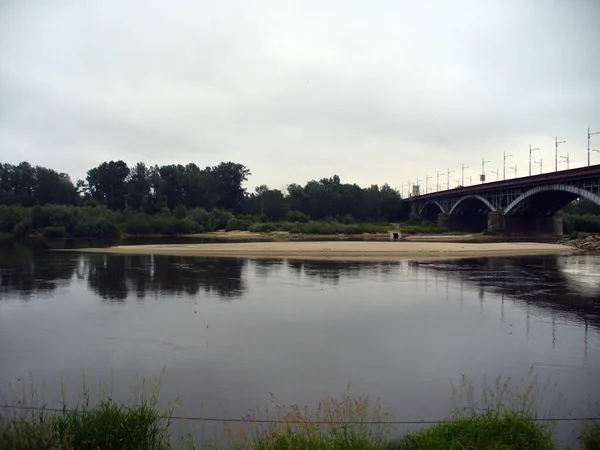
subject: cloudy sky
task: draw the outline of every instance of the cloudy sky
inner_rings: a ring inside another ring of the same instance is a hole
[[[554,170],[554,138],[568,141],[559,147],[561,155],[569,153],[572,167],[587,164],[587,127],[600,132],[600,0],[376,0],[366,1],[172,0],[1,0],[0,11],[0,161],[14,163],[25,160],[84,178],[87,170],[105,160],[122,159],[131,165],[140,160],[149,164],[194,163],[204,166],[230,160],[244,164],[253,171],[247,187],[266,183],[272,188],[338,174],[343,181],[366,185],[386,182],[401,189],[402,184],[429,175],[433,186],[437,171],[455,170],[450,179],[460,177],[462,163],[471,166],[464,173],[476,179],[485,156],[487,177],[497,177],[490,170],[502,170],[503,150],[512,155],[506,167],[516,165],[520,176],[527,173],[529,143],[539,148],[533,159],[543,159],[544,170]],[[592,145],[600,149],[600,135],[592,137]],[[600,152],[591,160],[600,164]]]

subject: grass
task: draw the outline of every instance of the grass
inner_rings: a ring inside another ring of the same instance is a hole
[[[100,385],[98,398],[93,402],[83,379],[83,392],[79,404],[71,409],[66,408],[64,384],[62,389],[63,399],[63,408],[51,409],[40,403],[39,394],[33,389],[11,390],[13,396],[12,400],[16,407],[11,414],[3,414],[0,409],[0,449],[28,450],[33,449],[47,450],[54,449],[76,450],[117,449],[137,449],[160,450],[171,448],[171,421],[167,417],[173,412],[174,406],[161,411],[157,406],[158,382],[152,385],[149,394],[143,379],[133,398],[126,404],[114,401],[105,385]]]
[[[579,442],[580,442],[584,450],[595,450],[600,449],[600,422],[596,422],[587,426],[582,433],[579,438]]]
[[[325,397],[314,409],[280,405],[274,400],[275,408],[250,411],[241,423],[229,428],[223,436],[215,438],[211,447],[256,450],[426,450],[530,449],[544,450],[557,448],[552,439],[552,422],[537,422],[538,417],[556,416],[562,405],[561,397],[547,405],[548,410],[542,410],[541,404],[554,396],[554,388],[548,383],[542,383],[530,374],[519,380],[496,378],[489,383],[484,379],[480,388],[464,376],[452,390],[453,413],[437,424],[399,435],[391,411],[382,407],[379,400],[372,401],[367,397],[353,397],[348,390],[341,398]],[[141,449],[158,450],[173,448],[171,416],[175,406],[162,410],[157,407],[158,383],[153,384],[149,394],[143,382],[128,405],[115,402],[105,387],[101,387],[98,399],[92,403],[85,381],[80,404],[73,409],[51,410],[44,407],[34,410],[17,410],[10,416],[0,414],[0,449]],[[600,422],[590,422],[578,439],[584,450],[600,449]],[[23,390],[12,398],[16,406],[31,406],[39,401],[36,393]],[[179,440],[179,447],[194,448],[193,437]]]

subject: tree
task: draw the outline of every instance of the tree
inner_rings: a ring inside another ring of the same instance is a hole
[[[127,189],[126,180],[131,172],[123,160],[116,161],[104,162],[97,167],[88,171],[87,180],[92,198],[104,204],[109,208],[114,210],[124,208],[126,204]]]
[[[138,162],[131,170],[130,174],[127,180],[127,204],[132,208],[149,212],[151,208],[152,201],[151,194],[151,189],[152,185],[150,177],[150,171],[143,162]]]
[[[218,207],[233,210],[244,200],[245,189],[242,187],[242,183],[247,180],[247,176],[251,175],[250,170],[241,164],[230,162],[223,162],[211,169],[211,173],[216,181],[216,193],[219,198]]]

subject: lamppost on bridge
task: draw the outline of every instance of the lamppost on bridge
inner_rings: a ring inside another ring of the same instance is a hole
[[[459,187],[459,186],[463,187],[462,183],[461,185],[461,180],[457,178],[455,181],[456,181],[457,187]]]
[[[465,166],[463,163],[462,166],[462,173],[461,171],[462,175],[461,177],[462,179],[462,183],[461,183],[464,187],[464,170],[465,168],[469,168],[471,166]]]
[[[513,166],[509,167],[510,170],[514,170],[515,178],[517,178],[517,164],[516,164]]]
[[[440,171],[436,172],[436,190],[439,191],[440,191],[439,176],[443,174],[443,172],[438,172]]]
[[[599,132],[590,132],[590,128],[588,126],[588,136],[587,141],[588,147],[588,166],[590,166],[590,140],[592,135],[596,135],[600,134],[600,130]],[[596,151],[598,150],[594,150],[592,151]]]
[[[450,170],[448,167],[447,172],[447,188],[449,191],[450,187],[450,174],[455,172],[454,170]]]
[[[566,157],[564,156],[560,156],[560,159],[565,161],[567,165],[567,170],[569,170],[569,164],[570,162],[569,155],[568,152]]]
[[[489,163],[490,161],[483,158],[482,159],[482,171],[480,179],[480,180],[483,184],[485,181],[485,163]]]
[[[509,154],[508,156],[506,153],[506,151],[504,151],[503,156],[503,180],[505,180],[506,170],[506,159],[510,157],[512,157],[513,156]]]
[[[426,175],[426,187],[425,192],[427,195],[428,191],[428,180],[433,177],[431,177],[428,175]]]
[[[559,144],[566,143],[566,141],[558,141],[558,139],[559,138],[555,137],[555,171],[558,171],[558,148]]]
[[[497,176],[497,181],[499,181],[499,169],[495,169],[497,170],[492,170],[492,173],[495,173]]]
[[[543,162],[541,157],[539,161],[534,161],[534,163],[539,165],[540,167],[540,174],[544,173],[543,172],[543,166],[542,164]]]
[[[469,181],[469,185],[472,185],[472,176],[467,176],[467,178]]]
[[[539,148],[532,148],[530,143],[529,148],[529,176],[531,176],[531,172],[532,156],[532,152],[540,150]]]

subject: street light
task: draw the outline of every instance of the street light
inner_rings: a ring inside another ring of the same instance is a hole
[[[542,166],[543,162],[541,157],[539,161],[534,161],[534,163],[539,165],[540,167],[540,174],[544,173],[543,172],[543,164]]]
[[[455,180],[457,184],[457,189],[459,186],[463,186],[461,184],[461,180],[457,178],[456,180]]]
[[[499,181],[499,169],[495,169],[497,170],[492,170],[492,173],[495,173],[497,176],[497,181]]]
[[[485,163],[489,163],[491,161],[487,160],[487,162],[483,157],[482,160],[482,170],[481,177],[480,179],[483,184],[485,181]]]
[[[503,155],[503,180],[505,180],[506,159],[510,157],[512,157],[512,155],[508,155],[507,156],[506,151],[504,151]]]
[[[449,191],[450,187],[450,174],[455,172],[454,170],[450,170],[448,167],[447,172],[447,188]]]
[[[558,141],[558,139],[559,138],[555,137],[555,171],[558,171],[558,148],[559,144],[566,143],[566,141]]]
[[[428,180],[433,177],[430,177],[432,176],[426,175],[426,187],[425,192],[427,195],[428,191]]]
[[[588,137],[587,141],[588,145],[588,166],[590,166],[590,139],[592,135],[596,135],[600,134],[600,130],[599,132],[594,132],[590,133],[590,129],[588,126]],[[596,151],[598,150],[593,150],[592,148],[592,151]]]
[[[444,173],[442,172],[437,172],[436,177],[436,187],[437,191],[440,191],[439,176]]]
[[[462,164],[462,184],[464,187],[464,170],[465,168],[469,168],[469,166],[464,166],[466,165]]]
[[[566,157],[564,156],[560,156],[560,159],[565,161],[567,165],[567,170],[569,170],[569,161],[570,163],[569,156],[569,155],[568,152]]]
[[[540,150],[539,148],[532,148],[530,143],[529,148],[529,176],[531,176],[531,170],[532,156],[532,152]]]
[[[469,186],[472,185],[472,176],[467,176],[467,178],[469,181]]]
[[[517,177],[517,164],[516,164],[513,166],[509,167],[510,170],[514,170],[515,176],[516,179]]]

